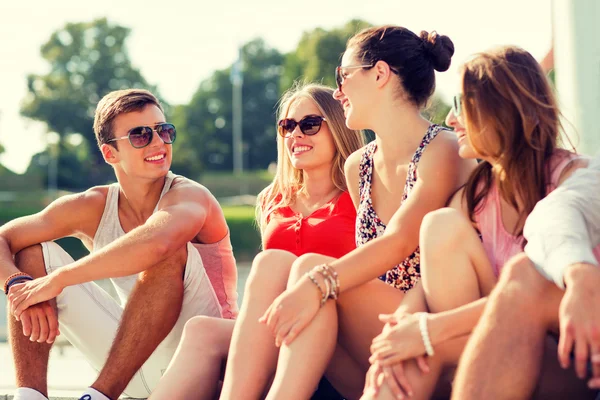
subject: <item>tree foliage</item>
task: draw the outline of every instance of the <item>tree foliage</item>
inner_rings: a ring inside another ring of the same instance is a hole
[[[138,70],[132,66],[126,46],[126,40],[131,31],[127,27],[109,23],[106,19],[99,19],[91,22],[69,23],[52,34],[49,40],[41,47],[41,55],[48,62],[50,70],[47,74],[41,75],[30,74],[27,79],[28,94],[21,108],[22,116],[45,122],[49,132],[56,132],[60,138],[61,147],[59,164],[61,168],[75,168],[70,171],[61,171],[67,176],[75,176],[85,170],[89,170],[88,183],[102,183],[114,177],[110,168],[105,164],[99,151],[95,149],[96,143],[92,127],[95,108],[101,97],[113,90],[128,88],[148,88],[156,93],[156,89],[149,85]],[[64,143],[71,135],[81,135],[83,140],[79,146],[85,147],[86,157],[82,159],[68,153],[72,149]],[[65,187],[72,186],[60,178],[58,186]]]

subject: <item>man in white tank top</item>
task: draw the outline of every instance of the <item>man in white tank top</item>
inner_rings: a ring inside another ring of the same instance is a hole
[[[84,353],[100,375],[80,399],[117,399],[124,391],[128,396],[143,398],[149,395],[172,358],[187,320],[196,315],[234,318],[236,313],[236,269],[229,239],[229,230],[218,202],[205,187],[169,172],[176,127],[167,123],[158,99],[144,89],[111,92],[101,100],[96,110],[94,129],[100,149],[106,162],[113,166],[119,184],[94,187],[82,193],[62,197],[37,214],[17,219],[0,228],[0,281],[9,300],[9,335],[15,363],[18,387],[14,400],[44,399],[48,396],[46,379],[49,350],[57,335],[61,334]],[[66,236],[78,237],[92,253],[76,262],[52,240]],[[111,297],[92,281],[111,278],[119,296],[118,300]]]

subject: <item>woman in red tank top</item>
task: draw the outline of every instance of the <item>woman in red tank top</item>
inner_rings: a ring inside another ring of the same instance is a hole
[[[259,194],[257,204],[257,221],[260,227],[264,250],[254,260],[237,322],[207,317],[196,317],[187,322],[182,340],[171,364],[152,395],[151,399],[213,399],[217,393],[223,365],[229,353],[227,379],[246,380],[250,372],[268,379],[274,366],[278,350],[273,344],[273,337],[258,320],[275,298],[285,290],[293,262],[304,253],[317,253],[338,258],[355,248],[354,227],[356,216],[355,207],[347,191],[343,168],[346,158],[364,145],[363,133],[346,128],[342,106],[333,97],[333,89],[317,84],[295,85],[280,100],[277,143],[278,151],[277,169],[273,183]]]

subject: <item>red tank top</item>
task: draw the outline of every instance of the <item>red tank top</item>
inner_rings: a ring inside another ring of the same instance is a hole
[[[304,217],[300,214],[295,212],[289,207],[282,207],[269,215],[267,226],[264,233],[264,249],[279,249],[288,251],[298,256],[307,253],[315,253],[338,258],[355,249],[355,229],[356,211],[348,192],[344,192],[321,207],[308,216]]]

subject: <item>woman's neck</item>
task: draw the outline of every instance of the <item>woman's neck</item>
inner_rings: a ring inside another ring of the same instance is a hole
[[[331,166],[327,168],[322,168],[311,170],[305,170],[303,178],[304,183],[301,193],[307,200],[317,202],[325,199],[328,200],[335,192],[339,190],[332,181]]]
[[[386,108],[381,109],[373,123],[371,129],[375,132],[378,150],[385,160],[391,161],[396,160],[401,162],[407,157],[412,157],[414,152],[421,142],[425,134],[431,123],[422,116],[417,108],[413,106],[391,104]]]

